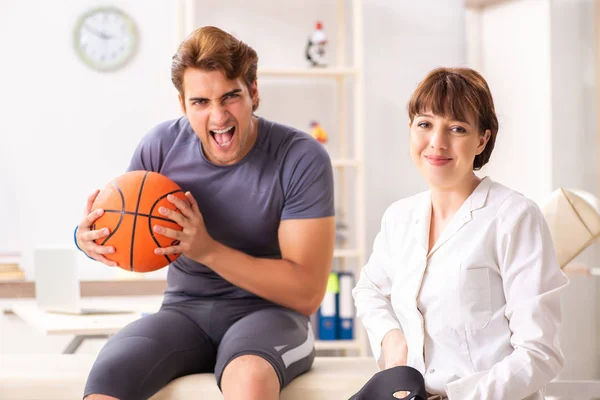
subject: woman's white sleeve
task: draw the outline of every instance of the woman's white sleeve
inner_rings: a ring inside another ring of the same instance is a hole
[[[392,286],[392,281],[388,273],[391,262],[388,233],[386,229],[386,212],[382,218],[381,229],[374,242],[373,250],[366,265],[362,268],[359,279],[353,291],[353,295],[358,316],[367,332],[372,351],[380,369],[384,368],[383,361],[381,357],[381,342],[386,333],[393,329],[401,329],[399,322],[396,318],[391,304],[390,297]]]

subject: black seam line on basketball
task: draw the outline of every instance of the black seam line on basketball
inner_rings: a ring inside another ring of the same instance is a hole
[[[137,213],[138,216],[156,219],[167,222],[174,222],[174,221],[168,218],[164,217],[147,214],[141,213]],[[131,211],[123,211],[123,212],[116,210],[104,210],[104,213],[121,213],[127,215],[136,215],[136,213]]]
[[[103,240],[101,244],[103,245],[115,234],[122,222],[124,218],[124,215],[125,201],[123,193],[116,183],[116,181],[112,181],[111,183],[115,188],[119,194],[121,199],[122,209],[123,210],[119,213],[121,214],[119,220],[117,224],[107,237]]]
[[[150,172],[146,171],[141,183],[137,201],[133,224],[132,234],[131,238],[130,259],[130,271],[134,271],[133,257],[134,253],[134,247],[135,231],[137,220],[137,214],[139,210],[140,202],[141,202],[142,194],[146,179],[149,173]]]
[[[183,190],[179,189],[163,195],[156,200],[152,205],[150,209],[150,215],[148,219],[149,229],[152,238],[157,246],[161,247],[160,243],[154,234],[154,232],[152,229],[152,222],[151,218],[154,218],[152,214],[156,206],[160,201],[168,196],[168,195],[176,193],[183,192]],[[175,260],[171,260],[170,255],[165,254],[164,256],[167,260],[170,263]],[[177,240],[174,240],[170,245],[172,246],[181,243]],[[174,221],[168,220],[172,223]]]

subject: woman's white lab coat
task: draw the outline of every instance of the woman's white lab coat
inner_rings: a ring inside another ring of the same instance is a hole
[[[423,373],[428,392],[446,395],[450,400],[483,399],[500,400],[543,399],[543,387],[556,376],[564,363],[558,340],[558,329],[561,321],[560,292],[569,281],[559,268],[551,237],[541,211],[533,201],[485,177],[443,231],[431,251],[427,255],[431,209],[430,191],[394,203],[386,211],[370,257],[353,292],[358,315],[367,330],[372,350],[380,368],[384,368],[381,356],[381,340],[390,329],[399,328],[404,332],[408,346],[408,364]]]

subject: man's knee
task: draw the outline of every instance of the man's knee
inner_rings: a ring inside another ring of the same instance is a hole
[[[83,399],[86,400],[120,400],[114,397],[98,394],[90,394]]]
[[[263,358],[255,355],[244,355],[235,358],[225,367],[221,381],[224,391],[226,385],[231,384],[238,385],[251,386],[258,385],[264,388],[271,388],[279,390],[280,385],[278,376],[273,366]]]

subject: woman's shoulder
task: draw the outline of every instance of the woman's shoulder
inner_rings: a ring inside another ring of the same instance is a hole
[[[491,203],[496,203],[500,207],[508,207],[513,206],[522,207],[527,207],[535,204],[535,202],[520,192],[493,180],[489,189],[489,195]]]
[[[516,222],[526,215],[533,215],[536,217],[543,217],[540,207],[536,202],[522,193],[497,182],[493,182],[490,187],[489,196],[490,202],[494,205],[497,210],[496,215],[499,218],[507,222],[511,221]]]

